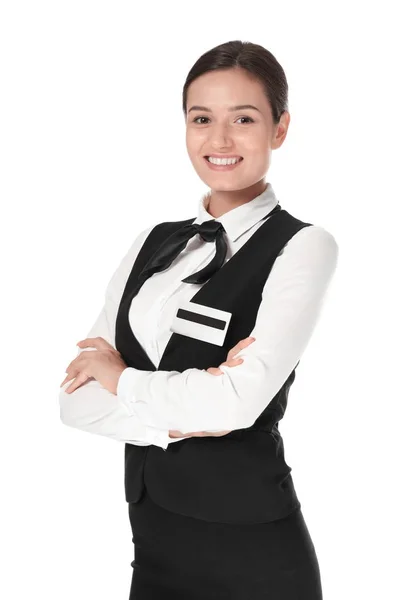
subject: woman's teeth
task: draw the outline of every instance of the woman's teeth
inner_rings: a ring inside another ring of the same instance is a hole
[[[227,158],[223,159],[219,158],[215,158],[210,156],[206,157],[208,161],[216,165],[225,165],[234,164],[242,160],[242,157],[238,158]]]

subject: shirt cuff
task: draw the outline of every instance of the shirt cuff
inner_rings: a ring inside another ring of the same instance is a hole
[[[121,374],[118,381],[117,388],[117,396],[123,404],[127,407],[129,414],[133,415],[135,414],[130,404],[132,396],[132,391],[136,381],[138,372],[135,368],[127,367]]]
[[[145,437],[145,441],[152,445],[158,446],[165,450],[167,449],[168,445],[172,440],[169,436],[169,431],[160,430],[150,427],[146,427]]]
[[[132,391],[138,376],[138,370],[130,367],[127,367],[121,374],[117,386],[117,397],[127,410],[129,415],[135,416],[135,413],[131,405],[131,401],[133,397]],[[155,428],[147,425],[144,440],[150,444],[158,446],[164,449],[167,449],[169,443],[180,441],[187,438],[170,438],[169,431]]]
[[[117,397],[125,407],[127,410],[129,415],[134,416],[135,414],[134,410],[132,409],[131,402],[134,397],[132,391],[138,378],[138,370],[134,368],[128,367],[121,373],[117,386]],[[169,431],[157,429],[147,425],[145,440],[151,444],[159,446],[165,449],[167,448],[168,444],[181,441],[188,438],[188,436],[176,438],[170,438]]]

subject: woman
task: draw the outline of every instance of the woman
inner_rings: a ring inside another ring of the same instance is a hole
[[[200,57],[189,72],[183,90],[187,151],[197,174],[211,190],[199,200],[197,218],[157,224],[140,233],[107,286],[105,305],[88,337],[77,345],[83,350],[68,366],[60,395],[61,419],[65,424],[125,442],[125,489],[135,552],[130,600],[248,599],[321,600],[322,594],[318,561],[285,458],[278,422],[283,417],[299,360],[311,336],[337,263],[338,248],[333,236],[323,228],[298,219],[280,207],[271,185],[265,181],[272,150],[283,145],[289,125],[286,76],[274,56],[260,45],[235,41],[217,46]]]

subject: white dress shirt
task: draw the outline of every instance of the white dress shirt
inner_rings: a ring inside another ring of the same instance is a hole
[[[203,431],[213,432],[250,427],[282,386],[300,359],[310,339],[321,312],[327,290],[337,265],[338,246],[332,234],[320,226],[311,225],[303,228],[294,235],[275,260],[263,290],[262,299],[251,336],[257,338],[235,356],[243,358],[241,365],[231,367],[221,366],[222,375],[213,375],[204,370],[193,368],[182,371],[142,371],[128,366],[121,374],[115,396],[93,379],[70,394],[64,393],[69,382],[59,391],[61,421],[72,427],[136,445],[156,445],[166,449],[169,444],[186,438],[169,438],[169,430],[178,430],[184,433]],[[131,304],[129,318],[132,331],[156,367],[172,334],[170,327],[180,304],[191,299],[203,284],[191,284],[180,281],[209,263],[215,253],[215,243],[206,242],[196,234],[169,268],[148,278]],[[278,202],[271,184],[267,183],[266,190],[251,201],[229,211],[216,219],[224,225],[227,244],[227,262],[263,223],[263,219]],[[120,300],[129,274],[143,243],[155,225],[151,225],[139,234],[116,270],[106,288],[104,306],[87,337],[102,337],[115,347],[115,322]],[[196,224],[215,218],[206,211],[208,194],[203,194],[199,200]]]

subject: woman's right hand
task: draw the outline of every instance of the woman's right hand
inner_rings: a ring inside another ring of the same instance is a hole
[[[255,340],[255,337],[248,337],[239,342],[228,352],[227,359],[217,367],[211,367],[205,370],[213,375],[222,375],[223,373],[219,366],[235,367],[243,362],[243,358],[234,358],[236,354]],[[230,431],[210,432],[205,431],[199,432],[183,433],[177,430],[169,430],[169,438],[190,437],[204,437],[208,436],[219,437],[230,433]]]

